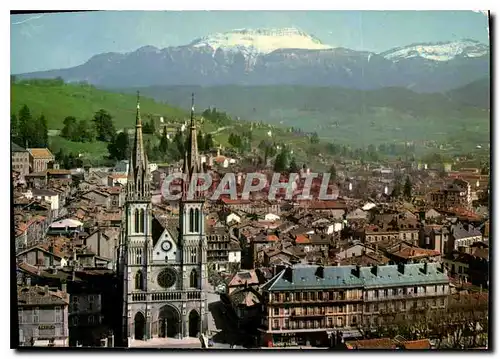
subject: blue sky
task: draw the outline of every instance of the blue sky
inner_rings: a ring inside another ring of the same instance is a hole
[[[75,13],[19,15],[11,15],[11,73],[19,73],[69,67],[80,65],[96,54],[107,52],[129,52],[145,45],[152,45],[160,48],[186,44],[197,38],[211,33],[227,31],[238,28],[279,27],[296,27],[318,37],[322,42],[330,45],[378,52],[417,42],[430,42],[454,40],[468,38],[488,43],[488,20],[483,14],[470,11],[200,11],[108,11]]]

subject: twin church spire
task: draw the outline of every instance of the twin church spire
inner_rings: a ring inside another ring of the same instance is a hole
[[[136,116],[135,135],[130,155],[127,185],[127,200],[143,200],[150,201],[151,197],[150,188],[150,175],[147,155],[144,149],[142,127],[142,121],[140,111],[140,99],[139,92],[137,92],[137,105]],[[192,100],[189,139],[189,147],[184,155],[184,167],[183,171],[190,179],[194,173],[202,173],[202,168],[198,151],[196,123],[194,117],[194,94],[192,94]]]

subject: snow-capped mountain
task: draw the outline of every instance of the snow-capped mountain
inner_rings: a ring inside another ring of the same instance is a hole
[[[189,45],[195,48],[209,46],[214,52],[219,49],[230,51],[241,52],[246,55],[263,54],[267,54],[279,49],[300,49],[319,50],[332,48],[331,46],[323,44],[320,40],[306,33],[295,28],[277,28],[273,29],[238,29],[222,33],[217,33],[195,40]]]
[[[334,86],[365,90],[386,87],[406,87],[416,91],[426,92],[445,91],[465,85],[475,80],[489,76],[489,47],[473,40],[466,40],[435,44],[418,44],[394,49],[377,54],[372,52],[358,51],[327,45],[311,35],[294,28],[277,29],[242,29],[210,35],[193,41],[186,45],[161,49],[148,45],[129,53],[105,53],[94,56],[84,64],[72,68],[17,75],[21,78],[49,78],[60,77],[67,81],[84,81],[101,87],[133,87],[187,85],[213,86],[218,85],[281,85]]]
[[[399,61],[403,59],[418,57],[435,61],[449,61],[459,56],[472,58],[487,55],[489,50],[488,46],[477,41],[468,39],[463,40],[435,43],[419,43],[397,48],[381,53],[380,55],[392,61]]]

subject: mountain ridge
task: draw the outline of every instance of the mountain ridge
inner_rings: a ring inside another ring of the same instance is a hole
[[[69,82],[84,82],[103,87],[127,87],[192,85],[213,86],[238,84],[247,86],[276,85],[334,86],[363,90],[376,89],[386,87],[405,87],[420,92],[444,92],[489,75],[489,46],[473,40],[462,40],[430,45],[409,45],[379,53],[355,50],[323,44],[319,39],[300,30],[290,29],[258,30],[240,29],[199,38],[186,45],[162,48],[147,45],[128,53],[111,53],[97,54],[81,65],[70,68],[20,74],[18,78],[47,78],[60,77]]]

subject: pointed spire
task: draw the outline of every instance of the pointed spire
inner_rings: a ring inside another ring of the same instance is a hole
[[[142,130],[142,124],[140,110],[140,94],[138,90],[137,95],[137,106],[136,119],[135,136],[131,151],[129,163],[129,170],[128,181],[130,182],[128,185],[128,197],[131,199],[145,199],[149,197],[149,167],[146,154],[144,150]]]
[[[141,128],[142,126],[142,122],[140,114],[140,93],[141,92],[137,91],[137,103],[136,120],[136,127],[140,126]]]
[[[192,93],[192,99],[191,114],[191,118],[190,116],[191,122],[191,127],[194,127],[195,126],[194,119],[194,93]]]

